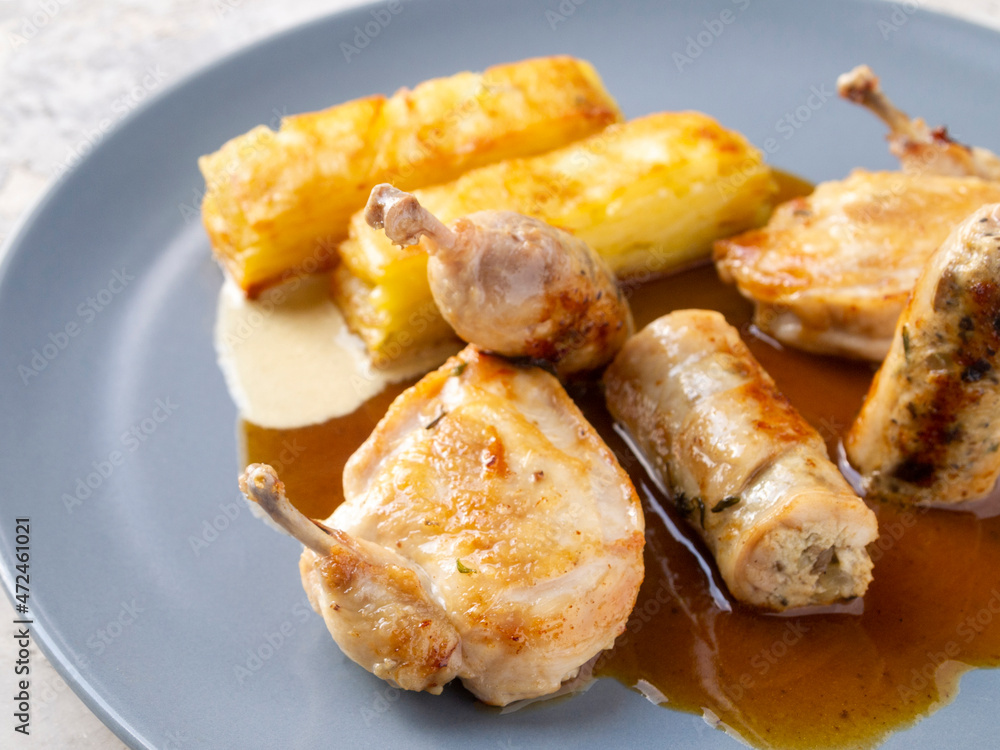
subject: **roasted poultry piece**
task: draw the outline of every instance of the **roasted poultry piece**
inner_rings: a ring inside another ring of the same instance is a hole
[[[842,97],[865,107],[878,116],[890,129],[889,139],[891,153],[899,159],[905,172],[916,174],[937,174],[955,176],[974,176],[989,180],[1000,181],[1000,157],[981,147],[971,147],[958,143],[951,138],[944,127],[930,128],[922,118],[912,118],[894,106],[882,90],[878,79],[868,65],[862,65],[840,76],[837,82],[838,91]]]
[[[321,525],[304,518],[284,500],[281,484],[269,466],[251,465],[240,480],[243,491],[283,528],[305,544],[300,566],[306,593],[346,655],[373,673],[405,689],[437,691],[455,675],[483,702],[500,705],[553,692],[599,652],[610,647],[624,629],[643,577],[644,520],[638,498],[626,473],[553,376],[536,367],[516,365],[470,346],[399,396],[370,437],[350,459],[344,471],[344,503]]]
[[[903,173],[854,171],[846,180],[820,183],[811,196],[794,199],[778,207],[767,226],[715,243],[715,258],[720,277],[756,303],[754,322],[759,329],[783,343],[809,351],[881,361],[888,352],[897,320],[923,266],[957,223],[983,204],[1000,201],[1000,158],[985,149],[966,147],[951,140],[943,128],[930,129],[921,119],[912,120],[890,103],[869,67],[860,66],[837,80],[841,95],[872,110],[890,126],[890,149],[902,161]]]
[[[1000,183],[977,178],[855,170],[846,180],[821,183],[811,195],[790,200],[777,208],[767,226],[715,243],[715,264],[722,280],[736,284],[741,294],[755,302],[754,322],[759,329],[781,342],[808,351],[881,361],[888,352],[897,320],[924,264],[957,223],[982,204],[1000,201]]]
[[[879,499],[918,504],[959,502],[981,498],[993,489],[1000,474],[1000,304],[1000,203],[981,207],[959,225],[930,260],[916,284],[913,295],[898,322],[892,348],[874,380],[864,404],[845,441],[848,459],[861,472],[868,495]]]
[[[877,519],[829,460],[823,439],[793,408],[720,313],[704,310],[682,310],[660,317],[628,341],[604,375],[609,412],[625,426],[663,486],[706,543],[731,594],[742,602],[773,610],[830,603],[863,595],[871,579],[872,562],[865,546],[877,539]]]
[[[415,197],[384,183],[373,188],[365,213],[368,225],[382,229],[395,244],[409,247],[426,235],[428,256],[427,274],[433,298],[442,315],[463,340],[493,353],[550,362],[561,377],[598,368],[611,360],[633,330],[631,311],[606,263],[585,242],[542,221],[509,211],[480,211],[455,220],[449,228],[419,204]]]

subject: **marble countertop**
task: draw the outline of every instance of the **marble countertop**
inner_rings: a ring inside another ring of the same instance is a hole
[[[168,83],[217,58],[276,31],[343,8],[362,4],[361,0],[131,0],[0,0],[0,163],[0,246],[59,174],[82,157],[106,131],[164,83]],[[122,743],[93,715],[40,653],[32,645],[32,735],[8,740],[9,726],[2,727],[4,747],[82,749],[123,747]],[[1000,0],[908,0],[899,6],[919,5],[1000,29]],[[0,695],[15,694],[12,665],[16,657],[12,625],[6,625],[0,636]],[[6,597],[0,597],[0,621],[10,623],[16,617]]]

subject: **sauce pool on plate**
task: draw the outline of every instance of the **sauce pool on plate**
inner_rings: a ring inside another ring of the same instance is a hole
[[[630,474],[643,501],[646,521],[645,579],[625,634],[595,662],[595,675],[615,677],[661,705],[706,716],[754,746],[764,748],[869,747],[955,698],[961,673],[972,667],[1000,666],[1000,517],[981,518],[969,512],[875,506],[881,537],[869,550],[875,563],[874,580],[863,600],[833,611],[803,615],[764,615],[730,600],[706,550],[618,435],[596,385],[570,391]],[[711,266],[700,266],[629,290],[637,328],[676,308],[716,308],[742,332],[750,348],[788,398],[825,438],[834,459],[841,439],[861,405],[874,371],[871,365],[815,356],[782,348],[756,335],[751,325],[752,306],[719,280]],[[342,499],[341,475],[345,461],[366,438],[393,399],[413,380],[388,386],[351,413],[316,425],[278,429],[240,422],[242,462],[271,462],[284,480],[289,499],[310,517],[326,518]],[[786,196],[809,191],[804,184],[786,176],[782,181]]]

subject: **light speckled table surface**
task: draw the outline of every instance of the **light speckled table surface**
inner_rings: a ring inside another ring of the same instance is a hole
[[[0,246],[13,232],[17,224],[61,173],[78,161],[119,121],[158,90],[217,58],[276,31],[343,8],[361,4],[360,0],[115,0],[0,0],[0,165]],[[32,734],[28,737],[13,733],[10,722],[0,728],[0,746],[34,748],[115,748],[123,745],[84,705],[42,655],[32,645]],[[1000,30],[1000,0],[908,0],[900,5],[941,10]],[[0,695],[14,695],[15,640],[8,635],[0,638]],[[0,621],[10,623],[16,618],[7,599],[0,597]],[[173,744],[183,748],[183,736]]]

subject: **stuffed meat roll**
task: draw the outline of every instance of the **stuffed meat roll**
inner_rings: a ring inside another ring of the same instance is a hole
[[[877,538],[876,516],[854,492],[829,459],[822,438],[788,402],[722,315],[712,311],[684,310],[661,317],[627,342],[605,374],[606,398],[610,413],[631,432],[634,442],[714,556],[720,572],[732,595],[742,602],[773,610],[831,603],[863,595],[871,579],[872,563],[865,546]]]

